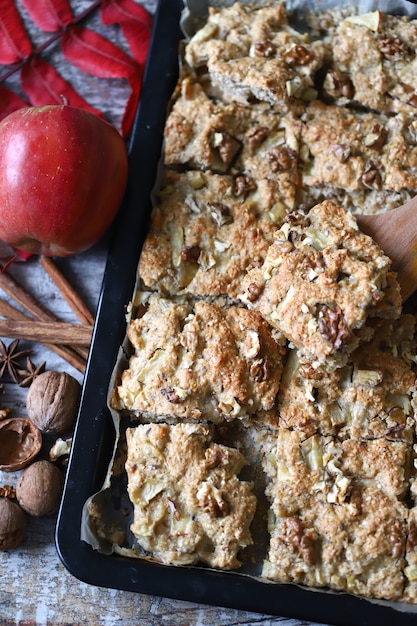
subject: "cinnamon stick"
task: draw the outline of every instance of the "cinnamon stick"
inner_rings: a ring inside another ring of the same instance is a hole
[[[44,343],[64,344],[89,346],[91,342],[92,332],[91,326],[61,322],[47,322],[0,319],[0,336],[33,341]]]
[[[0,288],[24,309],[39,321],[58,321],[58,317],[40,303],[28,292],[7,272],[0,272]]]
[[[85,373],[86,365],[85,359],[78,354],[69,346],[58,345],[42,342],[44,346],[57,354],[75,368],[82,373]],[[5,301],[0,298],[0,315],[9,319],[17,321],[31,321],[31,318]]]
[[[67,303],[83,325],[84,324],[94,325],[94,318],[86,305],[80,296],[61,272],[53,260],[49,257],[42,256],[39,260],[40,264],[59,290],[62,296]]]
[[[28,292],[7,272],[0,272],[0,288],[16,302],[27,312],[34,317],[37,321],[52,322],[60,322],[59,318],[40,303]],[[88,349],[82,346],[78,346],[73,348],[83,359],[87,359],[88,355]]]

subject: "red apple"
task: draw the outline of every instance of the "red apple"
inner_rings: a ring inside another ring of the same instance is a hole
[[[120,134],[113,126],[94,115],[81,109],[65,105],[51,105],[47,106],[23,108],[13,112],[0,122],[0,239],[14,247],[29,253],[51,256],[65,256],[83,251],[100,239],[112,222],[120,207],[126,187],[128,163],[126,146]]]

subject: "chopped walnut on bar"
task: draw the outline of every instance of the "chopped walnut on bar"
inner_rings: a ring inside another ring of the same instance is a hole
[[[342,366],[347,362],[348,356],[359,344],[358,332],[364,324],[376,296],[383,298],[390,261],[372,239],[360,232],[353,217],[338,205],[330,201],[326,201],[310,209],[309,214],[293,213],[288,215],[281,227],[276,233],[263,265],[248,272],[243,283],[240,298],[252,309],[258,310],[269,323],[277,328],[300,349],[302,354],[322,367],[329,369]]]

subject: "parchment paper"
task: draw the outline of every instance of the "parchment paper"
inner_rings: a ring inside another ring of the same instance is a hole
[[[108,404],[115,426],[115,445],[112,459],[109,465],[107,475],[101,490],[87,501],[84,507],[81,534],[81,538],[103,554],[117,553],[130,557],[154,560],[141,550],[130,530],[130,525],[133,520],[133,509],[126,492],[127,478],[124,471],[125,449],[124,433],[127,426],[131,425],[129,417],[121,415],[110,407],[110,397],[123,369],[127,367],[130,347],[127,337],[123,346],[121,346],[115,369],[109,385]],[[304,12],[333,9],[348,9],[352,13],[362,13],[378,10],[417,19],[417,4],[403,0],[360,0],[348,2],[337,2],[337,0],[288,0],[285,4],[287,11],[293,13],[296,19],[301,21]],[[181,21],[181,27],[186,39],[190,38],[204,23],[207,16],[209,6],[221,7],[233,5],[236,0],[184,0],[184,9]],[[253,533],[255,537],[256,553],[251,555],[243,566],[239,571],[242,575],[259,577],[263,560],[266,555],[266,529],[259,531],[255,526]],[[256,496],[262,501],[261,508],[264,514],[267,505],[263,492],[265,484],[261,471],[244,478],[254,479]],[[401,603],[394,603],[365,598],[370,602],[417,614],[417,606]],[[147,294],[139,294],[136,285],[132,297],[132,303],[126,319],[127,324]],[[256,452],[249,439],[245,441],[243,436],[243,453],[252,458],[247,458],[252,464],[257,464]],[[89,511],[92,507],[101,512],[102,524],[99,528],[92,523]],[[251,4],[257,6],[271,4],[271,0],[251,0]],[[336,593],[330,590],[317,589],[323,595]],[[123,546],[119,545],[121,536],[124,537]],[[263,580],[267,584],[274,584],[269,581]]]

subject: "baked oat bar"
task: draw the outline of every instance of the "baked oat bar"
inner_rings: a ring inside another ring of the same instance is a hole
[[[139,267],[139,275],[144,289],[169,294],[188,294],[201,297],[226,295],[235,300],[243,278],[248,268],[262,264],[277,225],[287,213],[285,205],[281,200],[274,181],[265,180],[253,185],[243,177],[222,176],[196,171],[180,173],[167,170],[164,176],[158,202],[152,211],[150,227],[142,251]]]
[[[307,437],[313,434],[336,435],[340,438],[359,438],[374,439],[382,437],[395,441],[403,441],[411,444],[416,434],[415,392],[416,388],[415,362],[416,358],[415,317],[405,313],[397,320],[379,320],[372,323],[374,334],[372,340],[363,343],[350,355],[347,365],[330,372],[317,371],[309,362],[299,360],[297,350],[292,350],[285,365],[277,401],[281,424],[288,428],[295,429]]]
[[[328,105],[318,101],[307,107],[302,117],[300,154],[304,161],[302,177],[302,205],[309,207],[324,198],[332,198],[353,212],[364,213],[383,212],[398,206],[417,194],[417,122],[415,117],[401,114],[390,117],[373,113],[358,112],[345,107]]]
[[[214,102],[208,98],[201,85],[190,77],[184,77],[166,124],[164,159],[165,165],[195,169],[217,173],[232,173],[236,176],[247,178],[254,189],[257,181],[268,179],[276,181],[277,192],[289,211],[293,209],[300,177],[298,152],[300,129],[300,121],[290,114],[280,116],[268,110],[259,110],[230,103]]]
[[[231,167],[241,148],[239,137],[242,133],[238,111],[238,106],[232,103],[228,104],[213,101],[207,96],[200,83],[190,77],[183,76],[166,122],[164,133],[165,142],[164,149],[164,163],[169,166],[174,165],[186,165],[192,169],[211,170],[218,173],[226,173]]]
[[[299,583],[353,593],[359,595],[398,601],[401,597],[406,579],[404,574],[408,511],[404,503],[410,462],[410,449],[407,444],[380,439],[370,440],[348,439],[341,442],[336,437],[322,437],[315,435],[307,439],[296,431],[280,429],[278,441],[266,455],[265,468],[271,480],[267,490],[271,503],[269,554],[263,568],[263,576],[274,581]]]
[[[324,82],[324,93],[340,104],[355,103],[383,113],[410,112],[415,115],[417,108],[417,78],[416,73],[417,21],[405,17],[390,15],[378,10],[368,13],[348,16],[341,20],[332,38],[332,63]]]
[[[251,490],[251,484],[237,478],[246,461],[238,450],[214,442],[211,431],[207,426],[191,424],[166,425],[148,424],[128,429],[126,433],[128,452],[126,466],[129,496],[134,506],[134,519],[131,529],[141,547],[164,564],[187,565],[202,562],[214,568],[231,569],[239,567],[241,550],[252,543],[250,527],[256,506],[256,499]]]
[[[200,301],[194,304],[180,303],[152,295],[149,300],[149,305],[142,317],[131,321],[127,334],[134,349],[128,369],[123,372],[121,383],[117,388],[112,403],[114,408],[132,411],[143,418],[157,420],[169,418],[206,421],[220,423],[237,419],[274,425],[276,421],[274,405],[282,371],[284,351],[281,337],[268,326],[259,313],[235,306],[222,308],[217,304]]]
[[[263,266],[249,271],[243,282],[240,298],[251,308],[259,311],[268,322],[277,328],[300,349],[304,357],[327,369],[346,364],[349,354],[358,346],[359,340],[358,332],[367,319],[369,307],[383,298],[390,261],[370,237],[360,232],[353,216],[332,201],[325,201],[312,208],[306,216],[299,213],[290,214],[275,235],[275,240],[270,246]]]
[[[259,8],[238,2],[222,11],[211,9],[206,25],[196,33],[187,46],[185,59],[189,66],[201,72],[203,67],[211,84],[211,90],[226,101],[231,101],[253,106],[268,105],[278,111],[283,112],[303,101],[314,99],[317,95],[314,81],[317,72],[321,67],[328,50],[322,41],[310,41],[307,35],[295,30],[289,25],[283,5]]]
[[[409,511],[408,516],[408,528],[405,557],[406,563],[404,571],[406,582],[403,594],[401,601],[412,603],[417,603],[417,509],[414,505]]]

